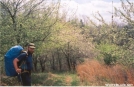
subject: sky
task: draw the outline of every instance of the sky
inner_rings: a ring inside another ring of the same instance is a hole
[[[93,15],[97,15],[97,12],[99,12],[103,17],[106,21],[106,22],[110,22],[111,20],[112,14],[112,10],[114,13],[114,11],[113,7],[117,7],[117,8],[121,9],[121,4],[120,0],[65,0],[61,0],[62,4],[63,2],[64,4],[65,9],[69,9],[67,10],[71,12],[68,12],[68,15],[73,15],[71,14],[76,13],[76,15],[80,18],[82,18],[86,16],[91,18],[89,19],[94,19]],[[117,18],[114,19],[115,21],[119,21],[119,19]],[[113,1],[113,5],[112,6],[112,1]],[[130,0],[133,1],[134,1],[134,0]]]
[[[83,4],[86,3],[90,3],[91,1],[95,1],[95,0],[72,0],[75,1],[77,3]],[[96,0],[96,1],[101,1],[110,2],[114,1],[112,2],[120,2],[120,0]]]

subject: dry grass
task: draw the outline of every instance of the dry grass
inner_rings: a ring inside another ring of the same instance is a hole
[[[69,84],[69,86],[72,81],[72,77],[68,76],[65,78],[66,85],[67,84]]]
[[[103,65],[101,64],[97,61],[88,61],[90,62],[86,62],[80,65],[78,65],[76,69],[79,76],[82,82],[87,81],[93,84],[90,85],[98,85],[113,84],[134,84],[134,70],[130,69],[126,69],[119,65],[113,66],[110,67],[110,66]]]

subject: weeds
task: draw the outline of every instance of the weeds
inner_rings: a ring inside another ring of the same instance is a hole
[[[84,82],[88,81],[89,83],[93,83],[90,85],[98,85],[101,86],[99,85],[111,84],[109,83],[114,84],[134,84],[134,71],[131,69],[126,69],[122,66],[118,65],[112,66],[108,66],[101,64],[97,61],[89,61],[77,66],[76,71],[77,69],[77,73],[80,78],[81,81]]]

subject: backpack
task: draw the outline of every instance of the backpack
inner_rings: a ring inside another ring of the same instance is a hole
[[[22,53],[23,49],[20,45],[16,45],[16,46],[11,47],[7,52],[4,57],[5,67],[5,71],[7,76],[17,76],[18,75],[14,67],[13,60],[16,58]]]

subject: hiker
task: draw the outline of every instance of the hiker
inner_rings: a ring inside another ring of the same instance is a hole
[[[32,62],[32,55],[34,51],[35,47],[34,43],[29,43],[27,47],[27,51],[20,54],[18,57],[13,60],[13,64],[15,69],[18,74],[19,79],[21,82],[23,86],[31,86],[31,71],[33,67]]]

